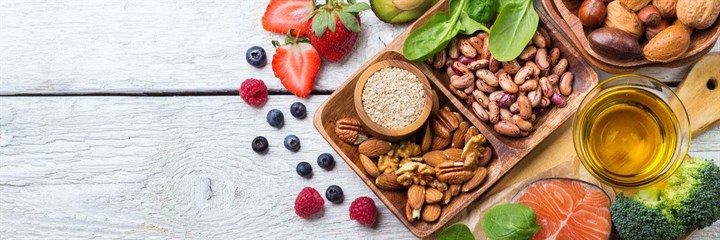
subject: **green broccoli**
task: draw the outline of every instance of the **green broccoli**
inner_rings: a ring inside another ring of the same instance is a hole
[[[620,236],[625,240],[660,239],[674,240],[680,237],[686,232],[686,228],[667,211],[666,204],[661,198],[660,190],[654,188],[641,191],[631,198],[625,197],[621,192],[611,206],[611,218]]]
[[[670,211],[683,225],[687,226],[688,230],[701,229],[711,225],[716,221],[720,219],[720,167],[710,160],[705,160],[701,158],[693,158],[685,161],[674,175],[669,178],[667,187],[664,191],[663,197],[666,201]]]

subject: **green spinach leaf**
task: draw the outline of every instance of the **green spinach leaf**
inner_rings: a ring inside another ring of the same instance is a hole
[[[420,27],[410,33],[403,46],[403,53],[406,59],[413,61],[420,61],[425,60],[432,56],[446,47],[450,40],[458,33],[459,29],[453,26],[457,19],[453,20],[450,16],[443,12],[437,12],[430,20]]]
[[[437,239],[440,240],[475,240],[474,235],[473,237],[471,230],[465,224],[459,223],[457,223],[450,226],[445,229],[439,234]]]
[[[468,2],[466,6],[465,10],[472,19],[480,23],[485,23],[493,19],[498,13],[500,9],[500,5],[499,0],[467,0]]]
[[[504,3],[496,20],[492,28],[489,38],[489,45],[490,51],[498,61],[509,61],[514,59],[519,56],[529,41],[531,40],[537,29],[539,17],[533,6],[533,0],[515,0],[508,3]]]
[[[542,227],[536,223],[536,216],[533,210],[525,205],[517,204],[502,204],[494,207],[487,212],[485,214],[482,219],[482,224],[483,230],[490,240],[520,240],[531,239],[534,234]]]

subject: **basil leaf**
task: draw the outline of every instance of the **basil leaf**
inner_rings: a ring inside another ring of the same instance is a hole
[[[352,13],[359,13],[365,10],[366,10],[370,9],[370,6],[366,3],[353,3],[353,4],[342,9],[343,12]]]
[[[533,210],[525,205],[517,204],[502,204],[494,207],[487,212],[485,214],[482,219],[482,224],[483,230],[489,239],[494,240],[518,240],[531,239],[534,234],[542,227],[536,223],[536,216]]]
[[[340,19],[342,24],[348,29],[353,32],[359,32],[360,30],[360,25],[355,15],[345,12],[339,12],[338,15]]]
[[[427,22],[420,27],[412,31],[404,42],[403,49],[403,54],[405,58],[411,61],[421,61],[427,59],[447,46],[450,40],[457,34],[459,30],[457,27],[453,27],[458,19],[452,20],[450,16],[443,12],[438,12]]]
[[[539,18],[533,7],[532,0],[517,0],[512,3],[507,3],[502,7],[498,16],[492,28],[492,32],[489,37],[489,47],[491,52],[496,59],[501,62],[510,61],[518,57],[535,33],[539,22]]]
[[[480,23],[485,23],[493,19],[498,13],[500,8],[500,4],[499,0],[467,0],[465,11],[468,13],[469,17],[476,21]]]
[[[464,224],[461,223],[457,223],[450,226],[445,229],[439,234],[437,239],[440,240],[475,240],[474,236],[472,234],[471,230]]]

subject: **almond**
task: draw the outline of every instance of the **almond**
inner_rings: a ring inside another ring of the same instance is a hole
[[[444,173],[439,174],[437,177],[438,180],[449,183],[450,184],[460,184],[463,182],[470,180],[474,175],[474,173],[470,171],[466,170],[461,170],[463,171],[455,171]]]
[[[474,176],[469,180],[462,185],[462,192],[468,192],[476,188],[484,182],[487,176],[487,169],[483,167],[478,167],[474,172]]]
[[[368,157],[362,154],[360,154],[360,162],[363,167],[369,176],[375,177],[375,178],[379,176],[379,171],[377,165]]]
[[[443,205],[445,205],[449,203],[453,196],[451,193],[452,193],[451,188],[452,190],[452,185],[451,187],[444,191],[443,193],[443,197],[440,203]]]
[[[430,150],[432,142],[433,136],[433,135],[430,124],[427,124],[425,128],[425,130],[422,141],[421,142],[421,150],[422,152],[426,152]]]
[[[437,118],[434,118],[430,120],[430,125],[435,137],[450,138],[452,133],[452,130],[451,130],[446,126],[441,123]]]
[[[441,208],[440,205],[436,204],[431,204],[425,206],[422,211],[422,219],[427,222],[433,222],[437,220],[440,216],[441,212]]]
[[[444,138],[440,136],[436,135],[435,135],[432,142],[430,150],[440,150],[444,149],[448,146],[450,142],[450,138]]]
[[[370,158],[375,158],[388,153],[392,148],[392,144],[389,142],[375,138],[370,138],[359,145],[358,149],[360,153]]]
[[[463,147],[465,143],[465,135],[468,130],[469,130],[470,126],[470,124],[466,121],[462,121],[458,126],[453,135],[450,146],[453,148],[463,148]]]
[[[449,191],[451,195],[452,196],[456,196],[460,194],[461,190],[461,185],[459,184],[454,184],[450,186]]]
[[[433,188],[426,188],[425,193],[425,203],[428,204],[432,204],[437,203],[442,200],[443,196],[443,194],[440,190]]]
[[[448,148],[443,151],[446,155],[448,159],[453,161],[460,162],[462,161],[462,157],[461,157],[463,150],[458,148]]]
[[[409,202],[406,202],[405,209],[406,218],[407,218],[409,222],[413,222],[418,219],[420,218],[420,209],[414,209],[410,206]]]
[[[425,153],[422,157],[426,164],[427,164],[433,167],[437,167],[438,166],[447,160],[446,154],[442,151],[436,150],[438,151],[433,151]]]
[[[393,174],[381,174],[376,178],[375,182],[377,187],[383,190],[393,191],[402,189],[404,187],[399,183],[397,182],[397,178],[399,177]]]
[[[412,185],[408,190],[407,195],[408,193],[408,202],[413,209],[419,209],[422,207],[425,200],[425,189],[423,186],[417,185]]]

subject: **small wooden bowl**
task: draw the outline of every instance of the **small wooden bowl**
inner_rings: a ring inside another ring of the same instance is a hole
[[[406,138],[421,128],[429,117],[435,104],[437,97],[433,97],[434,93],[431,88],[428,78],[417,68],[411,64],[405,61],[395,60],[384,60],[369,66],[362,74],[355,85],[354,96],[354,105],[360,121],[365,127],[368,132],[375,136],[383,139],[392,141],[401,140]],[[372,121],[363,108],[362,99],[362,93],[369,78],[375,73],[387,67],[394,67],[406,70],[417,76],[425,91],[424,107],[419,117],[413,122],[407,126],[400,128],[388,128]]]
[[[720,18],[717,19],[713,25],[706,29],[702,30],[694,30],[691,39],[691,43],[689,49],[681,58],[669,63],[652,62],[643,57],[625,60],[609,58],[594,51],[590,46],[587,36],[593,29],[584,28],[577,15],[578,10],[583,0],[539,0],[543,8],[548,15],[558,26],[560,30],[573,44],[587,61],[601,70],[613,73],[625,73],[634,71],[642,67],[677,67],[694,63],[710,51],[716,42],[720,33]]]

